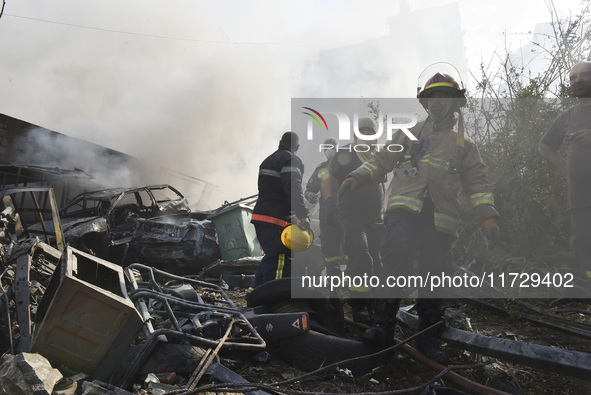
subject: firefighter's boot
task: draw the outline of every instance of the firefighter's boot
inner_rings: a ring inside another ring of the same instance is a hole
[[[375,306],[374,323],[372,327],[366,330],[363,337],[365,342],[372,344],[384,346],[391,346],[394,342],[394,331],[396,323],[396,317],[400,303],[400,299],[376,299]]]
[[[335,277],[339,277],[342,275],[342,271],[340,265],[332,263],[326,263],[326,275],[330,277],[334,276]]]
[[[449,365],[449,358],[446,352],[440,348],[438,336],[441,331],[441,327],[437,327],[417,337],[416,342],[416,349],[431,359],[442,365]],[[421,331],[435,324],[443,319],[443,310],[436,308],[426,310],[423,314],[419,313],[418,327],[418,331]]]
[[[359,298],[348,298],[348,304],[350,305],[352,312],[352,317],[354,322],[366,324],[370,325],[371,321],[370,313],[367,308],[367,299]]]

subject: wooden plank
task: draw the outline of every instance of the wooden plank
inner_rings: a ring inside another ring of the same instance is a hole
[[[506,361],[539,369],[546,370],[581,379],[591,381],[591,354],[577,351],[567,350],[560,348],[491,337],[445,326],[440,335],[440,339],[455,347],[486,355]],[[411,327],[416,328],[418,323],[418,317],[401,308],[398,313],[397,318],[402,322]]]
[[[29,289],[30,281],[30,274],[31,256],[28,254],[22,254],[17,259],[17,265],[16,269],[14,287],[17,319],[19,326],[21,341],[21,351],[28,351],[31,341],[31,328],[30,305],[30,293]]]
[[[570,322],[559,316],[549,314],[539,309],[535,308],[535,306],[517,300],[517,302],[526,308],[536,312],[536,314],[533,314],[522,311],[518,312],[520,318],[570,334],[591,340],[591,326],[587,324],[578,322]],[[473,302],[508,314],[507,310],[503,306],[487,300],[477,299],[469,299]]]

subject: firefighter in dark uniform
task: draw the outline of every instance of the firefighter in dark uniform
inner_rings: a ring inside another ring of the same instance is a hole
[[[302,186],[302,178],[304,167],[301,161],[295,154],[299,147],[299,136],[293,132],[285,132],[280,140],[278,149],[264,160],[259,167],[258,184],[258,197],[252,215],[251,221],[254,225],[258,239],[263,250],[264,255],[255,273],[255,278],[249,290],[271,280],[291,276],[291,250],[284,245],[281,240],[281,234],[283,229],[292,223],[296,223],[303,229],[310,229],[309,213],[304,201]]]
[[[328,164],[336,152],[336,148],[338,143],[335,138],[328,138],[323,143],[327,148],[323,151],[327,159],[319,164],[314,171],[307,182],[304,196],[308,202],[314,204],[319,203],[319,220],[321,248],[325,261],[326,275],[339,275],[341,272],[340,264],[341,256],[341,246],[342,232],[338,224],[332,223],[328,223],[326,217],[326,210],[322,196],[317,196],[320,194],[322,181],[329,176]],[[339,188],[335,184],[334,189]],[[330,146],[334,148],[328,148]]]
[[[333,188],[334,179],[339,186],[350,172],[358,168],[361,164],[370,159],[375,152],[375,141],[358,140],[356,135],[354,142],[339,148],[337,152],[328,165],[330,177],[323,180],[322,191],[326,213],[328,223],[338,223],[343,233],[343,249],[347,257],[346,276],[361,278],[378,274],[381,267],[379,248],[383,230],[383,219],[384,187],[380,182],[369,183],[347,195],[337,201],[336,192]],[[348,303],[351,307],[354,321],[369,324],[371,320],[371,312],[368,308],[369,297],[371,289],[364,285],[360,286],[352,285],[349,289]],[[377,125],[373,119],[365,117],[358,120],[358,129],[361,134],[370,136],[376,134]]]

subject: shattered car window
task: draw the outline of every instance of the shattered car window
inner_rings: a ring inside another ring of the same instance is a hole
[[[136,196],[136,193],[127,193],[122,196],[118,203],[118,205],[135,204],[140,204],[141,200],[137,197],[140,195]]]
[[[104,197],[100,198],[86,197],[81,197],[74,200],[59,211],[62,217],[79,217],[98,216],[105,213],[111,205],[114,198],[109,199]]]
[[[149,195],[147,191],[137,191],[138,206],[139,205],[141,211],[153,210],[154,209],[153,205],[153,201],[150,195]]]
[[[166,189],[152,189],[151,191],[153,194],[155,198],[157,203],[160,203],[170,201],[179,201],[183,199],[178,193],[169,188],[164,188]]]
[[[153,187],[149,189],[156,201],[158,213],[158,215],[165,215],[177,213],[189,213],[190,211],[187,201],[181,193],[175,189],[169,186],[157,188]]]

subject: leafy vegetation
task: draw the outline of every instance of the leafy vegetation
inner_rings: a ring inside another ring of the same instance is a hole
[[[590,59],[591,41],[591,21],[589,17],[589,0],[583,3],[579,14],[558,21],[553,3],[549,3],[548,8],[552,18],[552,34],[535,40],[532,49],[538,55],[528,62],[505,49],[504,53],[496,53],[488,64],[481,64],[480,76],[472,75],[478,81],[464,110],[467,132],[477,143],[484,161],[487,165],[489,178],[495,197],[495,204],[502,217],[499,223],[502,234],[501,243],[489,251],[482,236],[478,231],[478,224],[471,224],[467,205],[462,231],[455,248],[460,263],[464,263],[476,257],[484,263],[505,256],[525,256],[569,250],[570,231],[566,209],[566,181],[562,175],[542,159],[537,149],[540,139],[560,113],[574,104],[567,85],[570,68],[578,61]],[[530,71],[533,63],[544,65],[543,71],[536,74]]]

